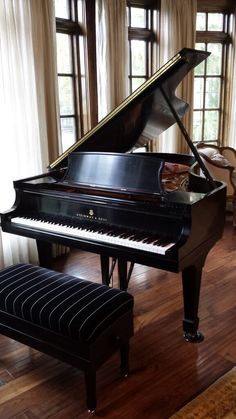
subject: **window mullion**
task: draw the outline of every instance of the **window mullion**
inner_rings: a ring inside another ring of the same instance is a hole
[[[151,7],[139,4],[131,5],[127,6],[128,25],[129,25],[128,31],[129,49],[129,71],[130,93],[141,84],[150,77],[152,65],[152,50],[151,46],[154,39],[153,27],[153,23],[152,21],[153,15]]]
[[[76,125],[77,129],[76,136],[77,134],[77,139],[83,135],[84,133],[84,124],[82,114],[83,116],[82,97],[81,76],[80,62],[79,57],[79,42],[78,35],[74,35],[73,44],[74,48],[73,49],[73,55],[74,75],[73,80],[74,86],[75,98],[75,103]],[[80,113],[79,115],[79,111],[80,109]]]
[[[205,108],[206,100],[206,82],[207,76],[206,78],[207,70],[207,63],[205,60],[204,65],[204,72],[203,89],[203,101],[202,124],[202,138],[204,141],[205,133],[205,112],[206,106]],[[205,49],[207,49],[207,44],[205,44]]]

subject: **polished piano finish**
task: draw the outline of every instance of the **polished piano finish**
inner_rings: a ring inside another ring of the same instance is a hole
[[[183,326],[185,338],[191,341],[200,341],[203,337],[198,330],[198,308],[202,269],[206,257],[209,251],[222,234],[224,223],[225,197],[225,185],[212,179],[203,164],[180,120],[187,108],[187,104],[176,97],[174,93],[176,88],[185,75],[196,65],[206,58],[208,52],[184,49],[85,136],[50,165],[50,172],[14,182],[16,193],[16,202],[12,209],[1,215],[2,229],[11,233],[36,238],[41,262],[41,250],[48,250],[48,243],[58,243],[101,254],[103,283],[109,283],[109,257],[117,258],[121,289],[126,289],[128,285],[127,262],[143,264],[174,272],[182,272],[184,304],[184,315]],[[180,126],[194,156],[162,153],[128,153],[137,142],[140,136],[154,131],[158,134],[175,122]],[[190,170],[187,187],[180,186],[168,189],[165,179],[165,167],[167,162],[184,164],[191,166],[196,162],[205,174],[206,179],[200,177]]]

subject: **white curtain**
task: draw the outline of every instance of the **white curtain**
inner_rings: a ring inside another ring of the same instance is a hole
[[[226,81],[226,87],[229,99],[226,105],[226,109],[224,117],[225,132],[224,137],[225,140],[223,145],[228,145],[236,149],[236,123],[235,125],[236,117],[236,73],[235,69],[236,61],[236,5],[235,8],[234,13],[231,14],[231,30],[232,44],[230,47],[228,58],[227,72]]]
[[[43,173],[50,160],[58,155],[57,143],[58,135],[57,106],[56,73],[54,52],[55,48],[55,21],[53,0],[1,0],[0,5],[0,131],[0,188],[1,192],[0,207],[1,212],[9,209],[14,202],[15,194],[13,186],[13,180]],[[37,263],[38,259],[35,242],[27,238],[0,232],[0,266],[4,266],[21,261]]]
[[[128,96],[128,28],[126,20],[126,0],[96,0],[96,38],[97,60],[98,97],[98,114],[99,120],[105,116],[113,109],[121,103]]]
[[[191,48],[195,47],[196,20],[197,6],[197,0],[161,0],[160,27],[160,41],[158,46],[157,63],[157,68],[162,66],[180,50],[185,47]],[[154,142],[153,149],[158,149],[159,151],[174,152],[187,152],[189,151],[185,141],[177,125],[176,124],[160,135],[159,139]],[[181,84],[178,88],[176,93],[178,97],[190,104],[190,108],[192,107],[193,95],[193,71],[190,74],[186,76]],[[189,134],[191,135],[192,129],[192,112],[188,110],[186,115],[182,121]]]

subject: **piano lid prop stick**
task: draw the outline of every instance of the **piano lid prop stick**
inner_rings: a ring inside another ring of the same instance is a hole
[[[176,119],[176,121],[184,136],[191,150],[207,180],[212,188],[213,189],[217,188],[216,187],[215,183],[207,168],[206,168],[194,146],[184,126],[175,109],[167,95],[162,86],[160,86],[160,90],[168,105],[171,111]]]

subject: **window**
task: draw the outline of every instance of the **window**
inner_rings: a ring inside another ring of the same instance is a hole
[[[62,146],[62,151],[64,151],[74,143],[91,128],[92,118],[92,114],[90,106],[90,95],[88,75],[90,71],[90,66],[93,65],[92,59],[88,63],[87,56],[87,44],[92,42],[87,35],[85,37],[85,31],[88,15],[86,6],[88,2],[83,0],[55,0],[56,29],[57,33],[57,60],[58,82],[60,113],[60,119]],[[90,13],[93,13],[93,1],[89,0],[90,6]],[[96,97],[93,91],[93,98]]]
[[[224,72],[226,51],[229,40],[226,30],[227,26],[227,14],[223,13],[198,12],[197,15],[197,38],[196,49],[205,50],[211,52],[211,55],[195,69],[194,90],[193,134],[193,138],[194,142],[199,142],[204,141],[208,143],[220,144],[221,140],[222,124],[224,86],[225,76]]]
[[[96,125],[98,120],[97,113],[96,47],[95,36],[95,0],[55,0],[55,7],[57,38],[57,54],[58,82],[60,109],[60,118],[62,145],[63,152],[80,138],[92,127]],[[157,5],[156,0],[127,0],[127,14],[129,25],[129,69],[130,93],[151,76],[152,62],[152,44],[154,40],[153,23],[153,4]]]
[[[132,5],[132,1],[128,1],[127,12],[128,21],[129,49],[129,86],[130,94],[151,76],[152,60],[152,42],[154,39],[153,27],[152,23],[153,19],[153,11],[151,5],[142,6]]]

